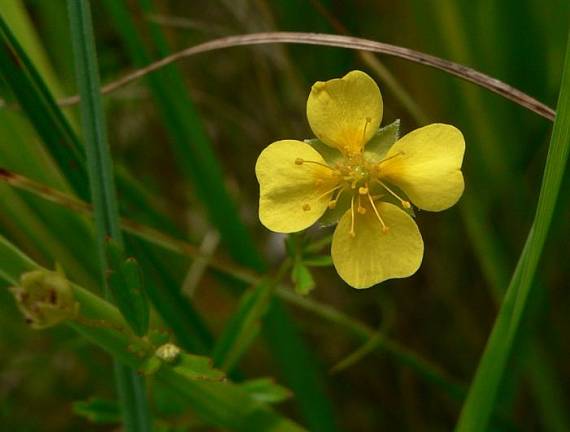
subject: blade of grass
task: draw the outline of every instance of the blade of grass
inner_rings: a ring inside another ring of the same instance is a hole
[[[99,77],[89,0],[67,0],[76,71],[76,78],[81,98],[81,109],[82,125],[85,141],[89,182],[94,211],[102,280],[107,285],[106,275],[110,264],[106,255],[106,239],[110,238],[121,248],[123,248],[123,239],[119,221],[119,217],[111,158],[107,140],[105,119],[101,103]],[[149,408],[147,402],[143,378],[133,370],[115,360],[114,370],[117,387],[122,409],[124,426],[127,431],[142,432],[151,430]],[[135,297],[132,301],[141,301]],[[110,296],[107,288],[106,295]]]
[[[570,33],[569,35],[556,115],[534,221],[503,302],[471,386],[457,426],[455,430],[475,432],[486,430],[495,404],[496,396],[506,368],[512,354],[512,349],[527,308],[527,300],[530,296],[534,286],[534,279],[547,236],[567,161],[570,148]]]
[[[173,138],[171,142],[181,173],[195,185],[199,197],[205,204],[212,222],[220,232],[222,238],[236,261],[260,270],[264,267],[258,254],[254,252],[254,245],[238,215],[237,209],[224,184],[223,174],[198,113],[190,97],[178,70],[171,66],[148,79],[150,88],[156,100],[166,127]],[[140,37],[126,4],[110,0],[104,0],[103,4],[115,23],[130,56],[137,67],[150,63],[150,57]],[[150,36],[161,52],[166,52],[167,48],[161,34],[154,26]]]
[[[84,199],[89,197],[85,163],[82,150],[77,141],[69,139],[73,133],[60,110],[50,109],[56,104],[30,60],[21,47],[0,14],[0,71],[7,81],[22,107],[30,117],[30,120],[38,126],[36,129],[47,147],[58,167],[80,197]],[[65,144],[62,145],[61,137],[65,137]],[[49,129],[56,126],[57,130]]]
[[[18,64],[20,64],[25,74],[16,75],[14,80],[10,79],[7,82],[16,95],[23,110],[42,139],[48,139],[53,143],[65,148],[80,149],[81,157],[85,159],[84,150],[77,136],[72,130],[42,79],[40,74],[35,68],[12,34],[8,41],[4,32],[0,31],[0,41],[3,45],[16,47],[13,53]],[[156,289],[161,291],[152,293],[151,299],[162,302],[156,306],[162,317],[169,325],[180,339],[184,339],[188,333],[188,327],[177,325],[187,319],[188,303],[178,295],[175,284],[159,285],[150,282],[148,289]],[[135,181],[123,170],[118,170],[118,181],[121,192],[122,200],[129,209],[140,209],[148,221],[161,228],[172,227],[172,223],[158,211],[156,205]],[[52,245],[51,256],[62,257],[66,256],[62,251],[53,249],[56,242],[46,240],[39,236],[29,235],[41,246]],[[166,273],[169,267],[163,262],[157,260],[154,264],[162,267],[161,272]],[[6,68],[10,65],[0,61],[0,74],[4,73]],[[85,256],[85,267],[90,269],[89,265],[93,260],[91,256]],[[12,219],[18,222],[25,220],[15,214]],[[6,24],[0,17],[0,27],[8,29]],[[87,174],[84,178],[85,187],[84,191],[88,191]],[[71,265],[71,261],[63,258],[61,264]],[[33,102],[46,100],[45,106]],[[68,184],[74,184],[71,178],[66,178]],[[84,239],[86,235],[77,235],[77,239]],[[73,274],[85,273],[83,271],[74,271]],[[61,239],[69,235],[69,230],[66,235],[61,234]],[[54,160],[58,160],[56,156],[50,153]],[[178,232],[173,227],[169,232]],[[81,278],[82,282],[91,278]],[[196,314],[196,320],[202,320]],[[68,240],[67,245],[71,244],[72,240]],[[14,204],[12,198],[8,203]],[[49,227],[57,226],[52,223]],[[51,153],[51,146],[47,148]],[[167,305],[174,305],[173,309]],[[61,171],[66,175],[66,171]],[[140,252],[146,254],[144,250]]]
[[[164,119],[165,124],[173,138],[173,148],[181,167],[182,174],[195,186],[197,194],[208,210],[211,222],[219,232],[232,257],[238,262],[258,271],[263,270],[266,266],[253,241],[240,218],[238,211],[226,187],[220,166],[200,118],[178,70],[171,66],[158,74],[149,76],[149,85]],[[272,343],[274,357],[280,364],[286,378],[286,383],[294,392],[302,413],[312,430],[321,431],[335,430],[333,409],[324,391],[319,369],[279,301],[275,300],[270,303],[265,322],[274,324],[270,328],[287,333],[273,334],[265,332],[266,337],[272,341],[279,339],[282,346],[290,344],[292,348],[287,354],[297,359],[296,367],[290,367],[295,362],[282,359],[282,352]],[[103,3],[116,24],[117,28],[134,63],[140,67],[148,64],[150,60],[146,47],[139,36],[131,14],[124,3],[107,0]],[[151,32],[153,43],[164,55],[168,54],[168,47],[158,27],[154,26]],[[152,13],[152,2],[146,1],[141,3],[145,12]]]

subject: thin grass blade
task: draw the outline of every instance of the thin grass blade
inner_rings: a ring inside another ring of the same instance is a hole
[[[557,110],[540,193],[535,218],[497,318],[471,386],[458,423],[456,427],[457,432],[474,432],[487,430],[489,420],[495,406],[497,394],[509,361],[513,353],[513,345],[525,316],[527,301],[531,295],[534,285],[534,280],[547,237],[567,162],[570,149],[570,36],[565,60]]]

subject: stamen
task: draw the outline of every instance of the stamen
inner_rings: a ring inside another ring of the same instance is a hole
[[[309,211],[311,210],[311,206],[308,204],[304,204],[302,208],[305,211]]]
[[[378,211],[370,194],[368,194],[368,197],[374,211],[376,215],[382,226],[382,229],[384,233],[386,233],[390,230],[389,229],[384,222]]]
[[[407,209],[411,208],[411,204],[408,200],[404,200],[387,186],[386,184],[379,180],[375,180],[383,187],[393,196],[400,201],[401,205],[405,208]]]
[[[357,212],[360,214],[365,214],[366,212],[366,208],[364,208],[361,204],[361,198],[362,194],[359,194],[358,197],[358,205]],[[360,189],[362,189],[361,187]]]
[[[349,231],[350,236],[354,238],[356,236],[355,231],[355,222],[354,203],[354,196],[353,194],[351,201],[351,226],[350,233]]]
[[[334,209],[342,193],[344,192],[345,188],[346,187],[342,187],[338,192],[336,196],[329,202],[328,207],[330,209]]]
[[[327,164],[315,161],[305,160],[301,158],[296,158],[295,160],[295,164],[297,165],[310,164],[314,164],[328,169],[334,172],[336,170],[327,165]]]
[[[316,199],[317,201],[329,194],[343,187],[343,185],[338,185],[331,189],[318,196]]]
[[[359,194],[362,195],[367,195],[369,191],[368,187],[366,186],[362,187],[360,187],[359,190]]]

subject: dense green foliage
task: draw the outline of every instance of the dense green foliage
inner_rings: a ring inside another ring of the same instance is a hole
[[[89,30],[89,16],[80,16],[88,0],[0,0],[0,251],[0,423],[5,430],[39,431],[110,430],[121,419],[119,407],[147,410],[155,430],[333,430],[478,430],[570,431],[570,346],[565,342],[570,334],[567,251],[570,234],[570,176],[565,171],[570,142],[570,56],[565,56],[570,18],[570,5],[566,0],[478,2],[464,0],[388,2],[280,1],[211,1],[177,2],[165,0],[100,1],[92,10],[93,35]],[[259,152],[275,139],[312,137],[305,119],[305,102],[312,82],[340,76],[352,69],[362,69],[375,78],[384,94],[384,126],[399,118],[403,134],[428,122],[451,123],[463,131],[468,145],[463,169],[467,186],[460,205],[440,214],[415,212],[427,248],[418,274],[358,292],[344,284],[329,264],[330,228],[316,229],[284,239],[263,229],[257,217],[258,187],[253,169]],[[232,48],[189,57],[100,98],[96,91],[97,73],[105,84],[180,49],[224,35],[280,30],[350,34],[415,49],[470,66],[518,88],[559,111],[555,124],[498,96],[440,72],[410,62],[343,49],[314,46],[276,45]],[[57,263],[72,283],[83,312],[73,323],[39,331],[27,327],[9,290],[26,270],[55,269]],[[144,373],[144,377],[121,376],[137,386],[131,400],[117,397],[113,360]],[[60,109],[56,99],[82,92],[82,104]],[[65,196],[94,203],[95,224],[76,203]],[[42,187],[23,187],[13,173],[30,178]],[[143,224],[171,237],[147,234],[135,235]],[[118,215],[133,222],[122,232]],[[67,194],[55,205],[53,189]],[[146,390],[149,408],[136,397]],[[106,301],[104,275],[111,289]]]

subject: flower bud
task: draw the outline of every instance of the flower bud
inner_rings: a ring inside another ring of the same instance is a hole
[[[61,271],[51,271],[43,269],[29,272],[22,275],[20,279],[20,285],[10,288],[16,300],[18,307],[25,317],[26,322],[34,329],[44,329],[58,324],[63,321],[75,318],[79,310],[79,303],[75,301],[73,287]]]
[[[167,343],[162,345],[156,350],[155,355],[162,360],[168,363],[172,363],[176,361],[182,350],[177,346],[171,343]]]

